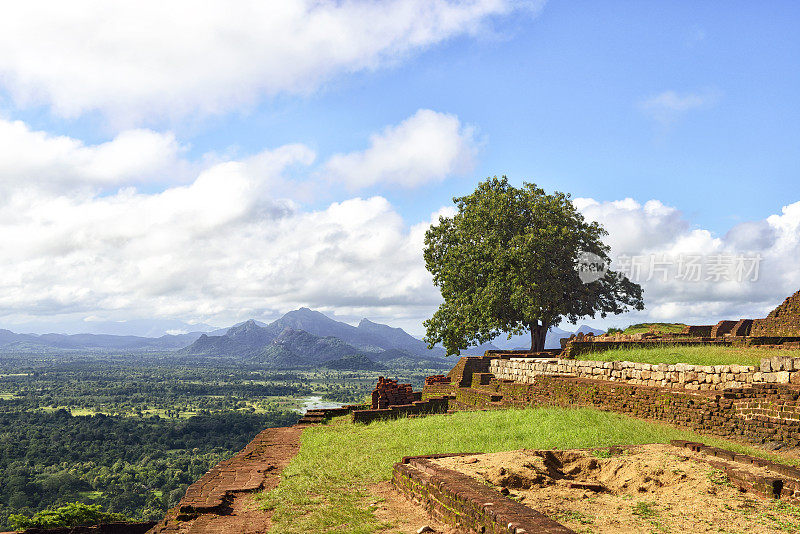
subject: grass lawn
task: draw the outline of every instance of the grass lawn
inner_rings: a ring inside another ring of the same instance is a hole
[[[372,533],[381,526],[372,514],[371,497],[366,488],[372,484],[390,479],[393,464],[404,456],[448,452],[493,452],[523,448],[540,449],[556,448],[561,449],[664,442],[674,439],[689,439],[749,454],[766,455],[745,446],[660,424],[593,409],[534,408],[530,409],[478,412],[458,412],[450,416],[438,415],[373,423],[369,425],[351,424],[348,418],[338,418],[328,425],[310,427],[303,432],[301,450],[283,472],[279,486],[258,496],[265,508],[273,510],[271,533],[348,532],[363,534]]]
[[[725,365],[734,364],[754,366],[758,367],[762,358],[769,358],[773,356],[785,356],[795,354],[779,349],[700,346],[665,346],[649,348],[624,348],[578,355],[577,359],[599,361],[629,361],[656,364],[661,363],[673,364],[682,363],[697,365]]]

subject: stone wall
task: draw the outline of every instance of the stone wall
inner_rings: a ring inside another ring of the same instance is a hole
[[[750,332],[750,336],[773,337],[796,337],[800,336],[800,290],[793,295],[789,297],[779,306],[770,312],[766,318],[754,320]]]
[[[726,365],[706,366],[683,364],[651,364],[622,361],[613,362],[581,360],[516,358],[491,360],[488,371],[496,377],[521,383],[531,383],[539,376],[571,376],[658,387],[718,391],[760,383],[800,384],[800,358],[776,357],[764,359],[759,367],[739,365]]]

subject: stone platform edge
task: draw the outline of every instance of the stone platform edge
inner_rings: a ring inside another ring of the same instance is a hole
[[[796,504],[800,502],[800,468],[749,455],[735,452],[701,443],[682,440],[672,440],[669,444],[709,456],[725,460],[725,462],[716,462],[710,459],[708,461],[711,465],[724,471],[730,481],[742,491],[756,493],[762,496],[785,500]],[[731,462],[756,466],[776,474],[772,477],[757,476],[743,470],[737,469],[726,462]]]

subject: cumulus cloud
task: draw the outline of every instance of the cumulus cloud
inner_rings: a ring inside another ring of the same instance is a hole
[[[3,149],[0,153],[0,188],[12,186],[16,188],[33,186],[61,190],[82,186],[102,188],[124,184],[179,180],[189,172],[188,166],[182,158],[183,148],[171,133],[162,133],[141,129],[123,131],[112,140],[101,144],[88,146],[76,139],[65,136],[54,136],[42,131],[34,131],[21,121],[11,121],[0,119],[0,145]]]
[[[206,320],[219,325],[243,317],[263,315],[305,304],[324,309],[342,306],[385,309],[429,305],[434,297],[415,237],[384,197],[349,199],[318,211],[302,212],[290,203],[272,200],[259,190],[256,180],[230,165],[221,165],[202,174],[193,184],[150,195],[125,190],[114,196],[77,201],[54,197],[23,213],[0,209],[7,238],[0,245],[0,315],[56,315],[82,312],[107,318],[120,311],[129,316],[177,317],[191,321]]]
[[[96,109],[122,121],[139,121],[154,117],[220,113],[253,105],[261,96],[312,91],[335,75],[376,69],[455,36],[475,34],[493,18],[521,10],[535,14],[540,2],[513,0],[386,0],[379,2],[363,0],[332,1],[286,0],[275,2],[213,0],[201,2],[185,0],[167,2],[150,0],[108,2],[101,0],[66,2],[34,0],[5,5],[0,22],[0,81],[19,105],[49,104],[57,114],[71,118]]]
[[[329,179],[343,183],[353,189],[379,184],[388,184],[412,187],[443,180],[450,175],[467,173],[473,167],[476,145],[473,128],[462,125],[457,116],[423,109],[397,125],[387,127],[382,133],[371,135],[369,147],[363,151],[334,155],[325,166],[325,172]]]
[[[283,145],[240,159],[199,164],[186,160],[183,147],[170,135],[143,130],[125,131],[106,143],[93,145],[34,131],[21,122],[0,121],[0,137],[14,149],[0,152],[0,321],[7,326],[44,317],[53,325],[61,318],[103,321],[150,317],[224,325],[249,317],[267,318],[302,304],[330,312],[398,320],[411,329],[429,315],[440,300],[421,259],[425,230],[442,215],[453,215],[453,207],[442,208],[423,221],[405,221],[386,198],[379,196],[352,197],[310,211],[297,202],[296,190],[334,167],[333,161],[349,161],[348,172],[336,175],[357,185],[389,183],[411,186],[440,178],[430,169],[453,168],[459,157],[439,158],[441,151],[428,151],[430,142],[408,142],[435,161],[430,165],[404,142],[425,125],[444,125],[451,138],[472,139],[455,117],[424,110],[374,136],[366,150],[317,163],[314,151],[302,144]],[[574,202],[588,219],[600,221],[610,232],[608,239],[617,270],[624,259],[641,263],[637,280],[645,286],[646,311],[619,319],[624,322],[644,320],[677,320],[697,322],[762,315],[800,286],[800,201],[765,219],[738,224],[721,237],[691,224],[679,210],[654,199],[643,203],[629,198],[610,202],[579,198]],[[760,257],[758,279],[712,279],[711,262],[741,257]],[[404,150],[416,171],[380,170],[376,153]],[[679,260],[701,256],[705,270],[697,280],[681,278]],[[184,175],[173,184],[154,187],[153,182],[173,172]],[[393,176],[418,176],[406,182]]]
[[[304,304],[328,311],[340,307],[383,315],[432,306],[437,298],[421,259],[421,226],[409,227],[384,197],[351,198],[314,211],[304,211],[287,193],[297,185],[288,175],[290,169],[313,175],[314,151],[303,145],[286,145],[237,160],[217,162],[199,170],[192,179],[150,193],[134,187],[160,166],[115,158],[116,166],[104,163],[104,150],[121,151],[128,139],[142,133],[124,134],[104,145],[85,145],[73,139],[49,137],[17,123],[3,124],[19,135],[17,154],[0,157],[0,175],[9,186],[31,177],[31,187],[6,187],[0,198],[0,319],[7,325],[35,318],[74,318],[77,314],[103,321],[139,317],[179,318],[189,322],[228,323],[251,316],[269,316]],[[162,170],[173,165],[178,150],[173,148],[160,162]],[[40,150],[46,157],[38,162],[26,155]],[[93,186],[109,183],[118,185],[111,190]]]
[[[665,126],[669,126],[678,120],[689,111],[709,107],[716,103],[718,96],[715,92],[708,91],[700,93],[679,93],[669,90],[649,97],[639,102],[637,106],[643,113]]]
[[[575,204],[588,219],[600,222],[611,234],[605,239],[611,247],[612,267],[625,273],[644,287],[647,310],[627,316],[622,322],[635,322],[639,320],[704,322],[762,316],[800,287],[800,273],[795,269],[800,259],[800,201],[784,207],[781,214],[775,214],[763,220],[738,224],[721,238],[706,229],[692,227],[679,210],[654,200],[641,204],[631,199],[602,203],[591,199],[576,199]]]

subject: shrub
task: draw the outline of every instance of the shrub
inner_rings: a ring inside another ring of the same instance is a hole
[[[21,530],[33,527],[44,528],[69,527],[82,526],[126,520],[125,516],[120,514],[103,512],[98,504],[90,505],[79,502],[74,502],[58,508],[44,510],[31,517],[20,514],[13,514],[9,516],[9,522],[14,530]]]

